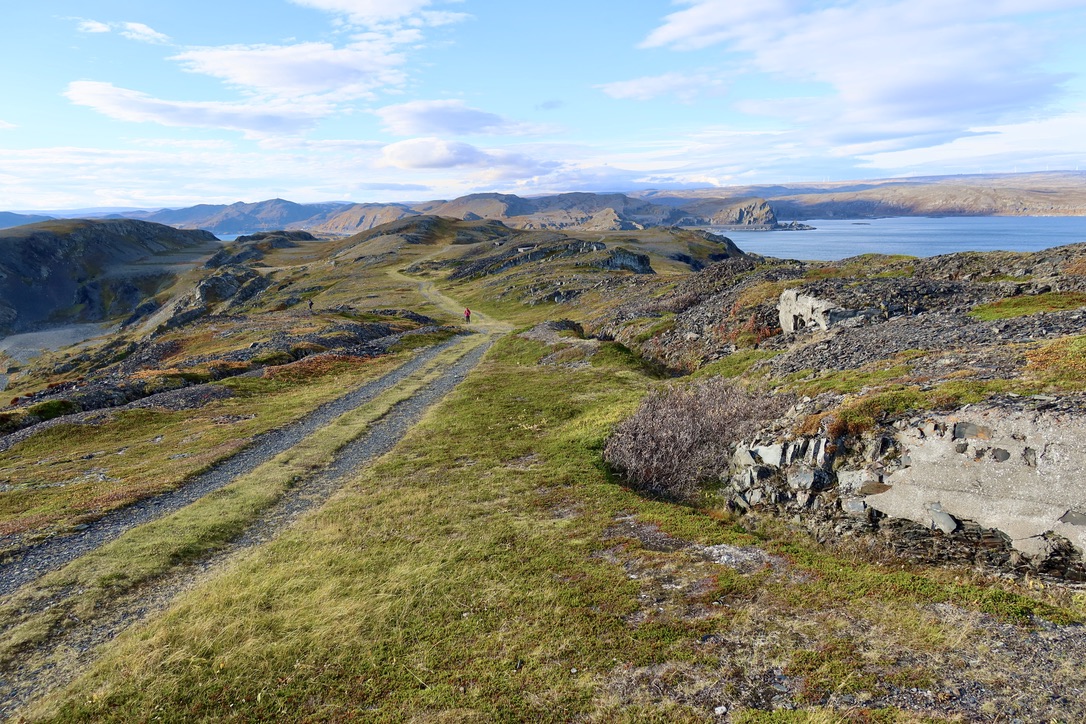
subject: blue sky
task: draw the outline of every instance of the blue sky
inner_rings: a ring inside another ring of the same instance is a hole
[[[493,0],[95,0],[53,0],[46,3],[5,3],[0,19],[6,31],[0,50],[0,209],[48,209],[107,206],[160,207],[266,199],[384,201],[447,198],[482,190],[528,194],[575,190],[602,191],[1086,167],[1086,0],[683,0],[500,2]]]

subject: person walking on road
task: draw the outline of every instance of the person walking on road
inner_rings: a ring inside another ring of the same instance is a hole
[[[471,312],[469,308],[465,308],[464,313],[465,323],[470,323]]]

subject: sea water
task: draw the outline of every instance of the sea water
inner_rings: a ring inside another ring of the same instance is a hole
[[[772,257],[811,260],[836,260],[867,253],[902,254],[923,257],[966,251],[987,251],[1000,250],[1028,252],[1068,244],[1086,242],[1086,217],[960,217],[946,218],[901,217],[869,220],[811,220],[802,222],[817,228],[810,231],[772,231],[764,232],[725,230],[712,230],[731,239],[744,251]]]

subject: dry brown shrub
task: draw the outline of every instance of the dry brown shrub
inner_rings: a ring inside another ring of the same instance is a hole
[[[321,354],[316,356],[312,356],[291,364],[265,368],[263,374],[264,378],[293,382],[299,382],[320,377],[342,371],[352,366],[356,366],[370,362],[373,358],[339,354]]]
[[[724,379],[711,378],[685,386],[677,386],[650,394],[635,413],[617,427],[607,442],[604,453],[605,460],[624,476],[630,487],[673,499],[690,500],[695,499],[701,486],[718,480],[728,469],[733,445],[742,440],[749,439],[769,421],[781,415],[792,402],[790,397],[749,391]]]
[[[1063,273],[1072,276],[1086,276],[1086,258],[1080,258],[1069,261],[1063,268]]]

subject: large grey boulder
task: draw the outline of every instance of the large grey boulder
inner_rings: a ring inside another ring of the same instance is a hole
[[[790,333],[805,328],[816,327],[822,330],[828,330],[832,325],[857,316],[860,312],[844,308],[831,301],[799,293],[792,288],[782,292],[778,305],[780,326],[784,333]]]

